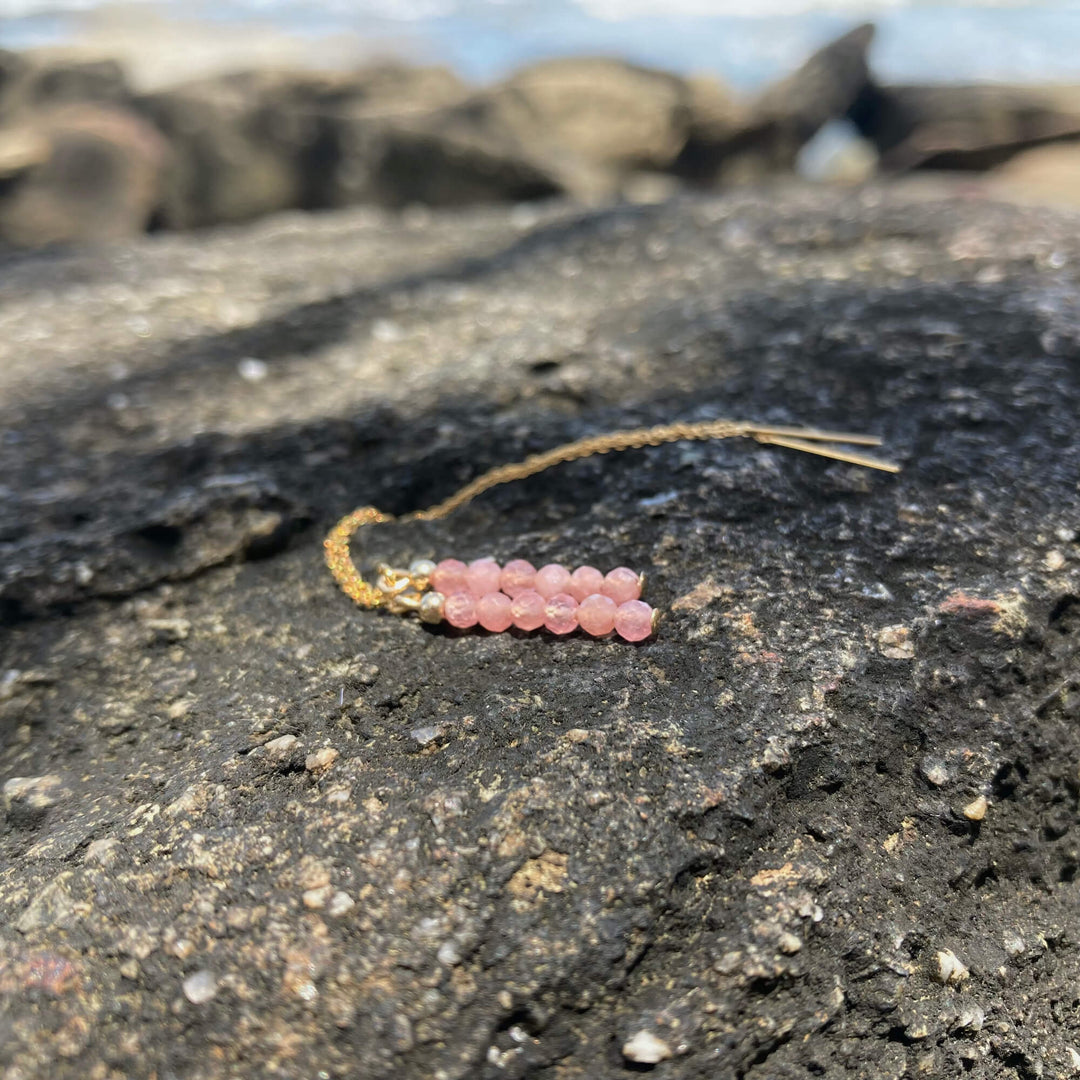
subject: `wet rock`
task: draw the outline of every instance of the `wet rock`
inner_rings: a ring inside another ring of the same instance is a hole
[[[628,1061],[643,1065],[654,1065],[673,1057],[673,1052],[670,1046],[651,1032],[644,1030],[633,1034],[622,1046],[622,1054]]]

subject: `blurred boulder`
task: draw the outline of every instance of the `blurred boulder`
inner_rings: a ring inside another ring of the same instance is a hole
[[[376,118],[363,115],[334,115],[325,117],[318,153],[312,156],[310,178],[315,205],[333,208],[368,202],[395,209],[418,203],[434,206],[451,206],[496,201],[520,201],[555,196],[567,190],[551,164],[540,159],[508,127],[490,123],[482,107],[466,106],[414,116],[401,115]]]
[[[299,205],[302,191],[298,159],[308,137],[308,124],[291,113],[265,107],[258,94],[246,86],[215,78],[140,97],[136,106],[163,134],[169,145],[169,163],[159,209],[159,222],[167,228],[183,229],[248,219]]]
[[[1080,88],[995,85],[883,86],[869,83],[849,111],[850,118],[879,149],[883,167],[894,171],[923,168],[981,171],[998,166],[1022,150],[1048,141],[1080,135]]]
[[[55,243],[109,240],[133,236],[145,230],[158,199],[166,146],[157,131],[137,115],[117,107],[83,104],[31,112],[23,122],[0,128],[0,237],[14,244],[32,246]]]
[[[131,92],[120,64],[111,59],[89,59],[66,55],[62,52],[32,50],[19,53],[0,50],[0,120],[9,121],[37,108],[69,104],[101,103],[119,105],[130,101]]]
[[[541,62],[521,69],[487,94],[493,109],[528,131],[529,138],[544,140],[565,152],[599,164],[619,168],[666,169],[682,148],[690,119],[689,95],[686,83],[674,75],[611,59],[569,58]]]
[[[396,125],[417,116],[426,116],[465,96],[466,86],[445,69],[382,64],[349,73],[328,74],[284,71],[255,71],[205,79],[140,97],[137,105],[168,138],[173,153],[161,211],[162,223],[175,229],[251,218],[278,210],[298,207],[312,209],[366,200],[393,204],[403,200],[394,196]],[[443,159],[424,163],[423,146],[432,139],[422,126],[404,131],[399,155],[430,169],[449,167]],[[431,188],[427,177],[420,187]]]
[[[751,181],[776,172],[794,172],[801,148],[829,121],[844,117],[864,92],[870,80],[867,53],[875,32],[872,24],[863,24],[816,52],[793,74],[765,89],[748,107],[744,119],[728,124],[700,106],[685,146],[675,165],[675,171],[686,179],[702,183]]]
[[[485,117],[486,126],[526,148],[534,160],[552,170],[564,192],[588,200],[619,196],[637,184],[639,176],[668,172],[682,152],[696,124],[708,124],[730,130],[738,110],[733,98],[717,80],[706,77],[688,79],[610,58],[567,58],[532,64],[473,99],[466,108]]]

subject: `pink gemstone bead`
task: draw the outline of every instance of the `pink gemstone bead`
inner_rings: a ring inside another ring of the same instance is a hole
[[[501,592],[489,592],[476,602],[476,610],[478,621],[484,629],[494,632],[501,632],[506,630],[511,626],[513,621],[511,612],[512,602],[510,598]]]
[[[568,634],[578,626],[577,610],[578,606],[574,597],[567,593],[559,593],[547,599],[544,624],[549,631],[556,634]]]
[[[564,567],[558,564],[547,564],[537,571],[533,588],[545,599],[549,599],[560,593],[565,594],[569,593],[571,575]]]
[[[464,562],[456,559],[445,559],[437,564],[430,580],[432,589],[441,593],[446,596],[467,590],[466,573],[468,568]]]
[[[593,594],[585,598],[578,606],[577,617],[581,628],[589,634],[595,636],[602,636],[610,633],[615,627],[616,613],[619,607],[611,598],[600,594]]]
[[[500,580],[501,590],[508,596],[513,599],[527,590],[532,590],[536,574],[536,568],[526,560],[516,559],[509,562],[503,567]]]
[[[474,626],[478,622],[477,613],[476,598],[467,592],[461,591],[447,596],[444,603],[444,619],[453,626],[462,629]]]
[[[495,560],[491,558],[482,558],[469,563],[465,577],[468,591],[478,598],[487,594],[498,592],[500,588],[501,569]]]
[[[544,598],[535,591],[530,589],[521,593],[512,601],[511,614],[514,625],[523,630],[529,631],[534,630],[544,625],[546,603]]]
[[[620,605],[628,601],[637,600],[640,596],[641,588],[639,575],[629,568],[619,567],[609,572],[605,577],[602,592]]]
[[[629,641],[641,641],[647,639],[652,633],[653,609],[647,604],[639,600],[631,599],[619,605],[615,614],[614,626],[619,635]]]
[[[590,566],[581,566],[574,570],[570,578],[569,592],[580,602],[592,595],[601,593],[603,588],[604,576],[598,569]]]

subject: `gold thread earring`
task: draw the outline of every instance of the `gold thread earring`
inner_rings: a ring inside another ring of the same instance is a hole
[[[395,614],[416,613],[422,621],[466,628],[478,625],[490,631],[546,629],[560,636],[579,628],[596,637],[615,633],[629,641],[642,641],[656,633],[658,612],[640,599],[645,576],[623,566],[605,573],[588,565],[571,570],[555,563],[536,568],[524,559],[514,559],[501,567],[491,557],[466,563],[458,559],[416,560],[406,570],[378,565],[374,584],[362,578],[348,550],[351,538],[361,527],[385,522],[441,519],[493,487],[530,477],[559,464],[606,453],[687,440],[708,440],[741,437],[891,473],[899,472],[898,465],[830,444],[878,447],[882,441],[873,436],[718,420],[698,423],[678,423],[591,436],[530,457],[526,461],[494,467],[437,505],[397,519],[370,506],[360,507],[339,520],[324,541],[326,563],[342,591],[365,609],[382,607]]]

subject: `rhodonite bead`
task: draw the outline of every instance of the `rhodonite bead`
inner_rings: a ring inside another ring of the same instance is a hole
[[[558,593],[546,600],[544,624],[549,631],[556,634],[568,634],[578,626],[577,603],[573,596],[567,593]]]
[[[628,601],[638,600],[641,592],[641,584],[639,575],[627,567],[620,567],[611,571],[605,576],[603,586],[601,591],[620,605]]]
[[[523,559],[515,559],[507,563],[502,569],[500,581],[501,590],[512,599],[524,592],[533,589],[536,572],[535,566]]]
[[[581,566],[574,570],[570,578],[569,592],[580,603],[593,594],[598,594],[602,592],[604,576],[598,569],[590,566]]]
[[[528,631],[537,629],[545,623],[546,600],[534,590],[530,589],[521,593],[512,601],[511,612],[513,623],[518,628]]]
[[[464,562],[456,559],[444,559],[437,564],[430,578],[431,587],[446,596],[467,590],[466,573],[468,568]]]
[[[444,602],[443,614],[446,621],[455,627],[463,629],[475,626],[478,620],[477,613],[476,598],[466,591],[460,591],[447,596]]]
[[[643,641],[652,634],[653,609],[647,604],[637,599],[632,599],[620,604],[615,614],[614,626],[618,634],[628,641]]]
[[[537,571],[533,587],[544,599],[549,599],[560,593],[567,594],[569,593],[571,575],[566,568],[558,564],[547,564]]]
[[[476,612],[479,623],[484,629],[494,632],[501,632],[507,630],[513,623],[511,610],[512,604],[511,598],[500,592],[489,592],[480,598],[476,603]]]
[[[468,591],[478,598],[488,594],[498,592],[500,588],[501,569],[496,561],[491,558],[481,558],[470,563],[467,568],[465,578]]]
[[[602,636],[610,633],[615,627],[615,622],[618,605],[609,597],[596,593],[585,597],[578,606],[577,617],[579,624],[584,631],[593,636]]]

